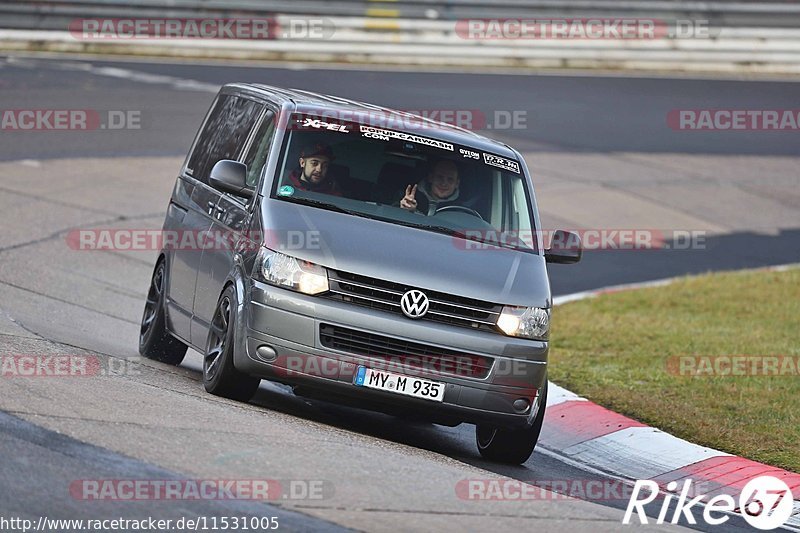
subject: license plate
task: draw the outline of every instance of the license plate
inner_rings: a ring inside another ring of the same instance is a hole
[[[415,397],[439,402],[443,401],[445,390],[445,384],[424,379],[372,369],[359,365],[354,382],[355,386],[361,386]]]

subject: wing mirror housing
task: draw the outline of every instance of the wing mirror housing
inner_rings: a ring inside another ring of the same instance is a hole
[[[246,181],[247,173],[247,166],[240,162],[229,160],[220,160],[214,166],[211,171],[209,180],[211,185],[219,190],[226,192],[238,197],[246,199],[252,198],[254,194],[254,190],[248,186]]]
[[[551,247],[545,250],[545,260],[550,263],[559,264],[571,264],[579,262],[582,256],[582,246],[580,237],[577,233],[561,230],[556,230],[553,234],[551,243]]]

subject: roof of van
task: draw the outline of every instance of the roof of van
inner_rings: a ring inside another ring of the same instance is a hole
[[[277,103],[294,105],[298,111],[345,111],[362,115],[380,114],[381,120],[386,119],[386,129],[409,132],[418,135],[431,137],[457,144],[461,144],[517,159],[517,155],[507,144],[491,139],[467,129],[411,113],[368,103],[297,89],[287,89],[262,84],[240,83],[231,83],[224,88],[241,89],[258,93]],[[424,126],[401,127],[410,124],[424,124]],[[472,117],[475,121],[482,122],[482,117]],[[376,127],[382,127],[377,123],[369,123]]]

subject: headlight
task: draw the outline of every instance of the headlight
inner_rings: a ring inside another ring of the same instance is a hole
[[[550,321],[550,309],[539,308],[535,307],[507,307],[503,308],[500,317],[498,318],[497,325],[503,332],[510,336],[522,337],[532,339],[545,340],[548,338]]]
[[[310,262],[301,260],[285,254],[262,248],[255,266],[258,277],[269,283],[301,292],[307,294],[313,295],[328,291],[329,289],[327,272],[325,268]]]

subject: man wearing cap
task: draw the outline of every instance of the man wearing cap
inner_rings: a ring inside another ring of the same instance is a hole
[[[300,190],[315,192],[337,196],[341,196],[341,192],[333,179],[328,179],[327,175],[329,163],[335,159],[331,147],[323,143],[318,143],[304,147],[300,154],[299,163],[299,169],[294,169],[289,177],[292,186]]]

